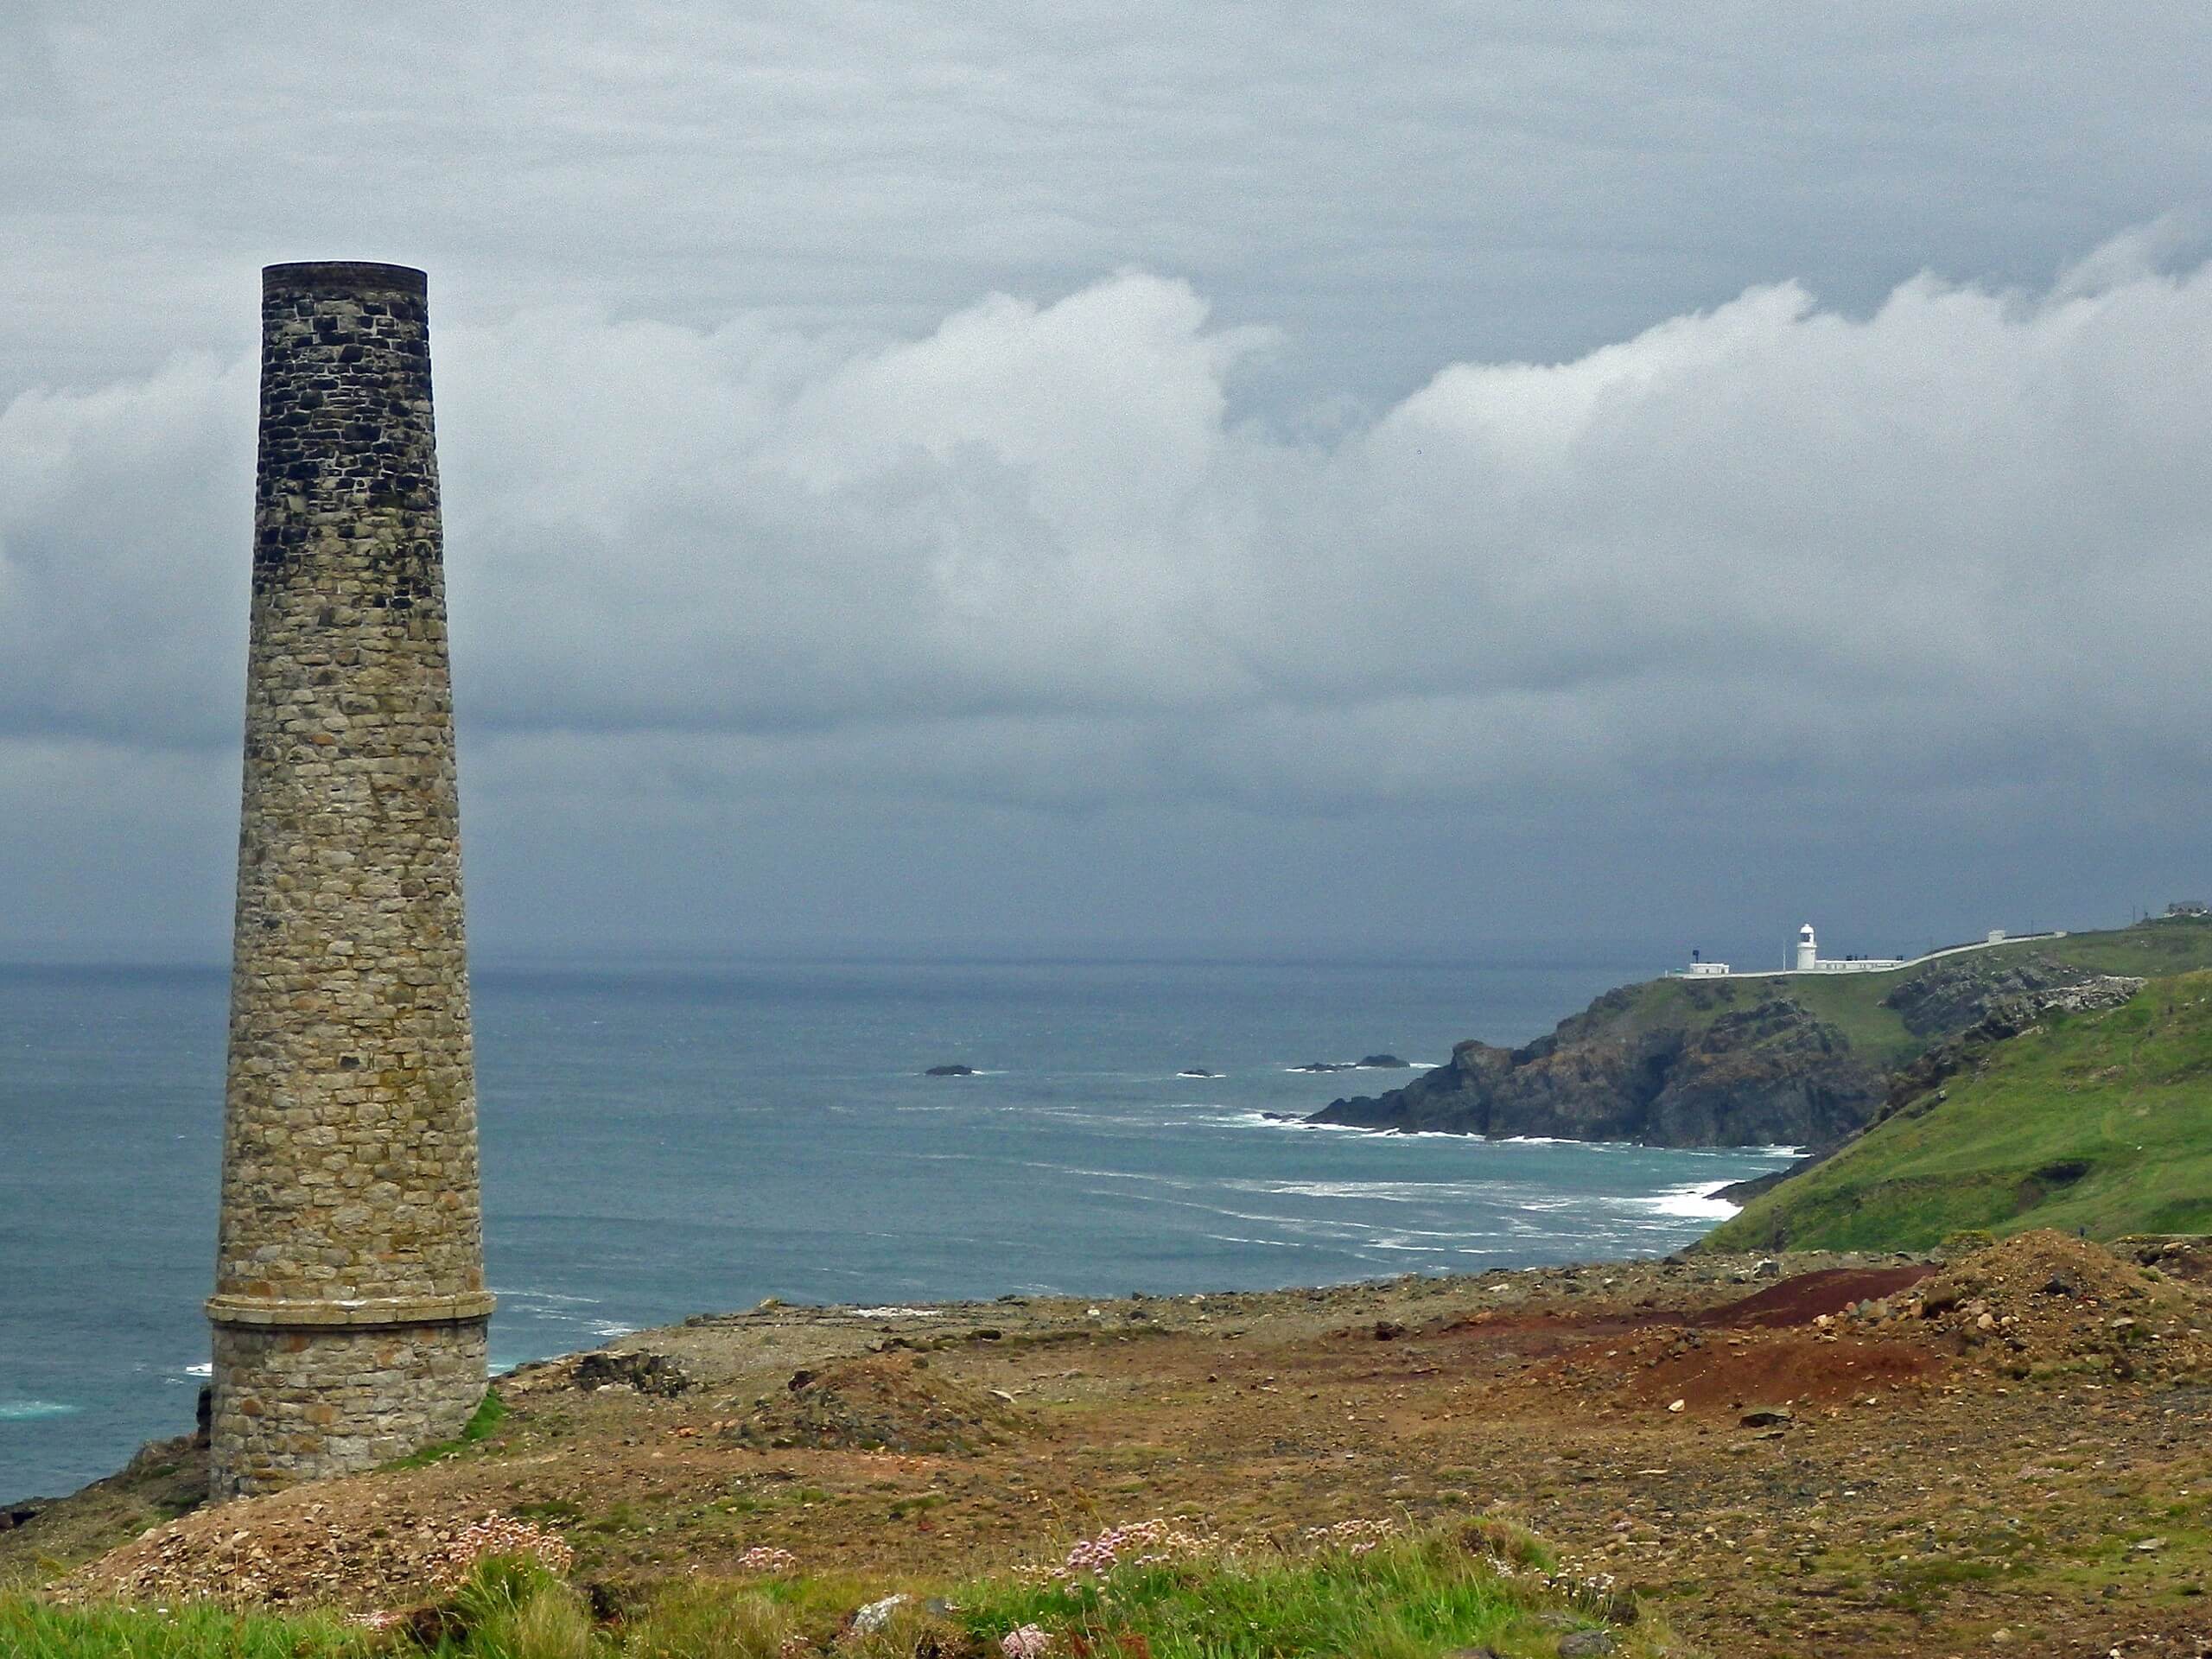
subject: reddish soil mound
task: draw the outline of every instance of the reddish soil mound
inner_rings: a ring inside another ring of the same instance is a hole
[[[1942,1357],[1920,1345],[1901,1343],[1849,1343],[1789,1334],[1738,1346],[1709,1346],[1672,1355],[1630,1375],[1628,1386],[1633,1398],[1662,1405],[1681,1398],[1690,1409],[1738,1409],[1746,1405],[1842,1402],[1918,1382],[1942,1366]]]
[[[1777,1329],[1808,1324],[1822,1314],[1836,1315],[1857,1302],[1883,1299],[1927,1277],[1935,1268],[1923,1263],[1879,1269],[1830,1269],[1792,1276],[1742,1300],[1682,1319],[1685,1324],[1705,1327]]]

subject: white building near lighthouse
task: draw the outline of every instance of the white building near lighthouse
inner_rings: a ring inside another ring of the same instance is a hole
[[[1808,921],[1799,931],[1786,957],[1789,965],[1778,969],[1738,972],[1726,963],[1703,958],[1701,952],[1694,951],[1691,963],[1670,976],[1681,978],[1741,977],[1766,978],[1807,973],[1834,974],[1891,971],[1968,952],[1983,950],[2005,944],[2067,937],[2063,929],[2012,935],[2002,929],[1991,930],[1983,940],[1942,947],[1910,958],[1858,957],[1829,959],[1820,957],[1815,929]]]
[[[1883,971],[1904,965],[1905,958],[1847,957],[1841,959],[1824,959],[1819,956],[1815,929],[1808,921],[1800,930],[1796,939],[1792,972],[1840,973]]]

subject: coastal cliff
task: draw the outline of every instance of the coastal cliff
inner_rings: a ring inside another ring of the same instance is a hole
[[[1608,991],[1544,1037],[1515,1049],[1470,1039],[1456,1046],[1450,1062],[1386,1094],[1337,1099],[1306,1121],[1386,1130],[1636,1141],[1657,1146],[1795,1145],[1827,1152],[1874,1122],[1891,1092],[1894,1075],[2007,1009],[2046,1007],[2074,992],[2102,994],[2115,975],[2153,975],[2212,966],[2212,927],[2199,919],[2159,919],[2123,929],[1992,947],[1889,973],[1659,979]]]
[[[1641,1026],[1634,1018],[1638,987],[1608,995],[1548,1036],[1515,1050],[1471,1040],[1455,1046],[1451,1063],[1382,1096],[1338,1099],[1308,1121],[1377,1128],[1637,1141],[1669,1146],[1827,1143],[1863,1124],[1885,1096],[1884,1072],[1854,1052],[1843,1032],[1784,996],[1775,996],[1701,1022]]]

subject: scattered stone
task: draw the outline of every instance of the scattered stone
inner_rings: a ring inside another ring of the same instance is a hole
[[[1399,1322],[1385,1319],[1377,1321],[1372,1332],[1376,1341],[1392,1341],[1409,1335],[1408,1327]]]
[[[1738,1419],[1742,1426],[1751,1427],[1767,1427],[1786,1426],[1793,1421],[1792,1414],[1789,1410],[1777,1407],[1762,1407],[1747,1411]]]
[[[762,1400],[751,1414],[726,1431],[730,1438],[748,1445],[966,1455],[1018,1436],[1021,1422],[1007,1402],[985,1390],[935,1374],[920,1357],[884,1356],[837,1361],[793,1373],[782,1394]]]
[[[672,1399],[693,1387],[692,1379],[676,1361],[663,1354],[646,1352],[622,1352],[599,1351],[579,1355],[571,1377],[575,1387],[590,1392],[608,1386],[627,1386],[642,1394]]]
[[[896,1609],[908,1602],[911,1597],[900,1592],[861,1606],[853,1615],[851,1628],[855,1632],[864,1635],[875,1633],[882,1629]]]
[[[1609,1633],[1600,1630],[1585,1630],[1572,1632],[1561,1638],[1556,1649],[1561,1659],[1591,1659],[1594,1656],[1611,1654],[1617,1650],[1617,1640]]]

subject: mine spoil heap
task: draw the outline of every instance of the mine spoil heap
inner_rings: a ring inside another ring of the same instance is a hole
[[[457,791],[424,274],[402,266],[321,263],[266,268],[245,759],[217,1281],[207,1309],[213,1327],[211,1487],[218,1499],[371,1466],[459,1431],[484,1393],[490,1296],[484,1288],[474,1071],[461,891]]]

